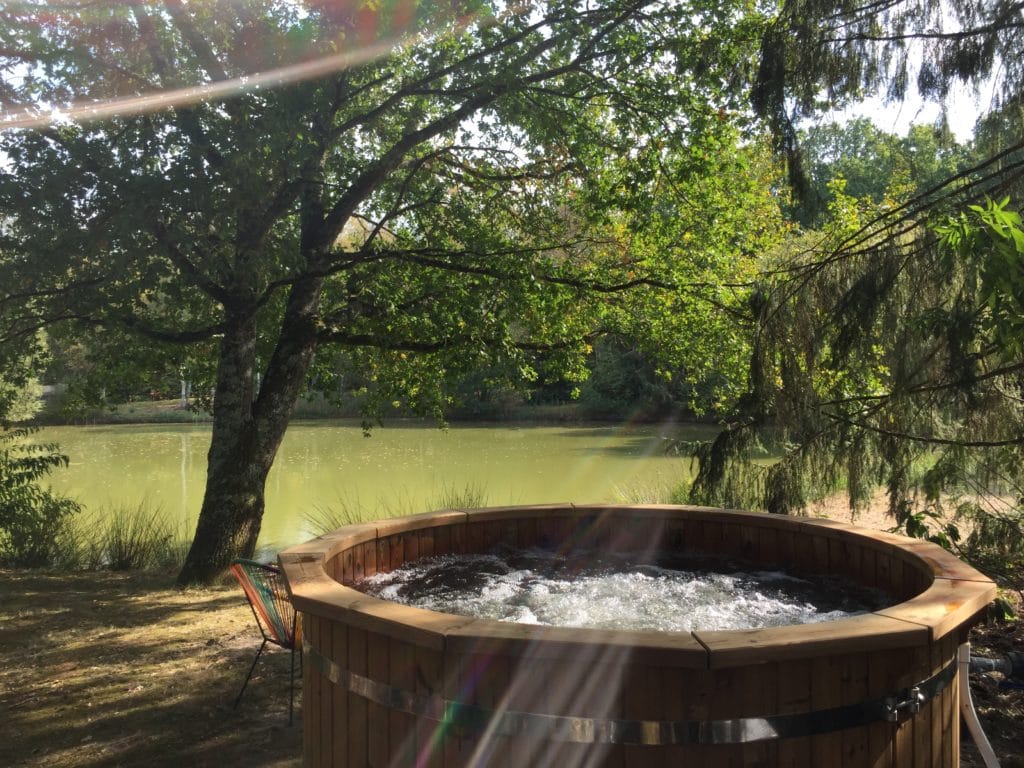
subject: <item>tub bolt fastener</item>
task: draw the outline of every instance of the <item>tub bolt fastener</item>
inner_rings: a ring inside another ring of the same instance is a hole
[[[886,721],[890,722],[899,722],[901,713],[910,715],[918,713],[926,699],[919,686],[914,686],[907,690],[904,697],[898,699],[894,697],[890,697],[885,700]]]

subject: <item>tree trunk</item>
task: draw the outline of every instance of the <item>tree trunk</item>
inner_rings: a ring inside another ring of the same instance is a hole
[[[256,323],[251,317],[228,324],[221,346],[213,408],[213,424],[205,493],[193,542],[177,584],[211,583],[223,573],[235,558],[253,556],[263,517],[265,482],[288,425],[296,401],[303,387],[316,347],[314,318],[319,297],[320,279],[296,283],[291,292],[275,350],[257,396],[256,387]]]

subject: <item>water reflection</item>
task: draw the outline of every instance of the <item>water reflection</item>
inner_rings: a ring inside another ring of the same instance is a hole
[[[260,544],[279,546],[301,541],[313,534],[308,517],[317,510],[358,511],[374,517],[423,511],[438,503],[443,494],[479,488],[490,504],[643,500],[653,490],[665,489],[685,478],[689,464],[664,454],[665,428],[621,427],[454,426],[444,431],[423,423],[401,423],[376,429],[366,438],[358,424],[349,422],[295,423],[289,430],[267,484],[267,508]],[[48,428],[43,439],[58,441],[72,465],[53,477],[54,488],[79,499],[90,508],[137,504],[141,499],[158,506],[190,532],[201,504],[210,436],[208,425],[183,424]],[[686,438],[709,437],[711,428],[688,428]]]

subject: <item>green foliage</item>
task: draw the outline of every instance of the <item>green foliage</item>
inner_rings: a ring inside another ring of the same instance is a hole
[[[838,179],[843,179],[845,195],[872,205],[894,207],[916,193],[928,191],[962,170],[967,165],[967,149],[958,145],[947,127],[914,125],[903,138],[881,131],[867,118],[858,118],[843,124],[832,123],[814,126],[800,133],[800,142],[809,188],[794,210],[794,216],[804,227],[815,228],[824,225],[835,197],[829,187]]]
[[[53,469],[67,465],[67,457],[58,453],[55,444],[34,444],[26,441],[35,430],[28,428],[10,429],[5,427],[0,433],[0,561],[20,567],[39,567],[57,564],[66,556],[68,549],[69,520],[73,514],[79,511],[79,505],[73,501],[55,494],[40,484]]]
[[[830,106],[842,106],[870,95],[901,101],[914,89],[927,98],[944,99],[957,81],[984,88],[997,110],[1019,104],[1024,80],[1024,50],[1017,11],[1000,0],[952,0],[941,4],[925,0],[899,0],[880,6],[868,3],[835,3],[824,0],[794,0],[780,5],[778,15],[763,37],[759,75],[751,98],[756,112],[770,122],[781,149],[787,151],[792,179],[799,189],[807,182],[801,167],[795,126],[803,117],[812,116]],[[916,70],[916,84],[910,79]]]
[[[1023,421],[1018,285],[1010,277],[1018,262],[1019,220],[1006,201],[972,207],[940,228],[942,240],[935,237],[924,207],[888,211],[848,197],[837,184],[828,227],[822,234],[807,234],[778,253],[750,309],[758,321],[749,388],[734,419],[713,443],[697,448],[700,468],[691,493],[694,501],[754,507],[784,513],[798,511],[811,499],[843,487],[854,512],[882,485],[888,494],[891,512],[901,529],[974,554],[992,550],[979,535],[998,520],[980,509],[984,499],[1019,498]],[[781,459],[768,467],[753,463],[753,452],[763,443],[780,447]],[[949,508],[950,500],[975,501],[979,509]],[[907,506],[915,488],[923,493],[920,507]],[[1000,515],[998,526],[1013,516]]]
[[[592,338],[611,331],[637,340],[661,371],[683,369],[694,382],[720,376],[717,399],[726,403],[742,390],[744,335],[731,325],[757,252],[780,233],[773,164],[746,112],[745,93],[767,15],[747,0],[691,4],[660,0],[554,0],[526,7],[481,3],[413,3],[406,15],[390,5],[368,4],[355,20],[335,3],[197,1],[50,7],[28,2],[0,28],[0,69],[27,73],[4,84],[5,102],[23,104],[28,115],[66,109],[67,120],[40,119],[0,134],[0,206],[9,218],[2,233],[0,343],[55,323],[63,350],[76,349],[76,396],[91,402],[104,393],[145,391],[171,375],[187,378],[213,399],[213,438],[196,544],[182,580],[210,580],[254,542],[263,508],[262,489],[297,398],[312,384],[338,392],[339,364],[358,373],[360,402],[368,422],[398,407],[441,417],[452,403],[451,385],[475,370],[493,369],[525,381],[582,380]],[[209,92],[209,99],[163,102],[142,113],[108,107],[122,97]],[[310,76],[287,87],[271,87],[301,68]]]
[[[134,506],[123,506],[115,508],[103,516],[103,524],[94,527],[92,534],[83,536],[85,566],[115,570],[138,570],[150,568],[179,568],[184,562],[183,536],[170,525],[162,508],[150,505],[143,501]]]
[[[1008,208],[1010,201],[1007,197],[998,202],[988,199],[984,205],[970,205],[968,211],[935,228],[946,248],[946,270],[965,269],[969,271],[969,279],[977,283],[981,308],[975,320],[989,344],[996,346],[1003,362],[1018,361],[1024,357],[1024,231],[1019,213]]]
[[[583,413],[590,417],[622,419],[650,419],[664,417],[688,405],[690,398],[688,391],[679,392],[668,374],[660,375],[645,355],[621,338],[602,339],[595,347],[590,375],[580,387],[579,402]]]
[[[989,607],[988,616],[997,622],[1004,623],[1016,620],[1017,617],[1014,610],[1013,604],[1005,594],[1000,593]]]
[[[891,532],[903,534],[913,538],[923,539],[936,544],[948,550],[958,549],[961,542],[961,535],[959,526],[954,522],[949,521],[943,513],[933,507],[915,508],[910,501],[904,501],[898,508],[896,514],[896,526],[892,528]]]

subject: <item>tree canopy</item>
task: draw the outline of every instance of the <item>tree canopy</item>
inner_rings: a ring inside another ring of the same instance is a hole
[[[944,518],[952,510],[972,518],[974,541],[1019,553],[1024,547],[1020,451],[1024,443],[1022,363],[1012,284],[1020,262],[1020,201],[1024,148],[1019,129],[1022,99],[1020,3],[905,2],[836,4],[797,0],[783,3],[765,35],[753,106],[771,124],[779,148],[785,153],[805,224],[816,226],[774,253],[751,291],[748,309],[754,327],[747,392],[717,440],[695,449],[701,467],[691,492],[692,500],[787,513],[836,488],[845,487],[855,511],[881,483],[887,488],[890,510],[899,522],[920,533],[924,514]],[[914,128],[905,140],[885,136],[865,121],[808,130],[802,148],[796,125],[825,106],[846,105],[869,93],[901,100],[913,86],[926,97],[944,98],[958,79],[996,95],[980,110],[977,137],[970,147],[955,149],[936,129]],[[783,457],[768,469],[750,459],[767,443]],[[822,181],[833,182],[823,195]]]
[[[448,372],[496,359],[531,376],[538,357],[562,371],[576,370],[592,336],[616,325],[643,326],[635,308],[659,303],[645,287],[674,290],[654,329],[674,328],[700,311],[712,319],[727,316],[736,298],[712,279],[718,265],[748,258],[771,237],[772,210],[770,189],[698,182],[727,166],[758,180],[756,153],[744,149],[744,86],[764,19],[744,3],[681,3],[650,0],[536,3],[371,4],[165,1],[61,6],[29,1],[0,10],[0,98],[8,127],[0,141],[8,162],[0,173],[0,202],[10,223],[3,237],[0,309],[6,339],[24,338],[42,326],[68,324],[97,336],[108,351],[138,349],[142,337],[148,354],[175,354],[178,366],[213,359],[213,433],[204,503],[181,582],[212,579],[235,557],[253,552],[263,512],[263,484],[315,356],[329,345],[348,349],[351,363],[422,410],[435,410]],[[692,337],[706,347],[721,321]]]

